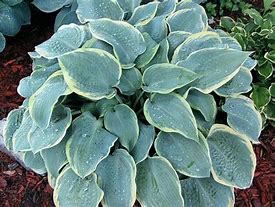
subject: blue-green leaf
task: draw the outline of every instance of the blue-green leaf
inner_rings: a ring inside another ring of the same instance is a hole
[[[23,113],[24,115],[25,109],[23,108],[18,108],[20,109],[15,109],[13,110],[8,114],[7,121],[3,130],[3,135],[4,143],[6,147],[8,150],[12,150],[13,149],[13,145],[12,140],[13,140],[13,136],[16,131],[20,126],[23,118]]]
[[[165,0],[161,1],[158,5],[158,7],[157,11],[156,16],[167,16],[174,12],[176,8],[176,5],[178,0]]]
[[[169,51],[168,53],[170,59],[174,53],[175,49],[185,41],[191,34],[192,33],[181,31],[177,31],[169,33],[169,34],[167,38],[169,45]]]
[[[59,58],[59,64],[64,74],[64,78],[71,90],[78,94],[83,96],[92,100],[98,100],[104,98],[109,98],[113,97],[116,93],[116,89],[114,87],[119,84],[119,80],[121,76],[121,68],[118,61],[109,53],[103,50],[98,49],[86,48],[82,48],[73,51]]]
[[[182,194],[184,198],[186,207],[198,206],[201,207],[231,207],[233,206],[235,201],[233,188],[231,187],[225,186],[218,183],[211,177],[209,178],[204,178],[198,179],[194,178],[190,178],[183,180],[180,181],[181,184]]]
[[[27,3],[23,1],[22,2],[18,4],[11,8],[13,9],[13,10],[16,14],[20,21],[20,24],[23,25],[27,25],[31,23],[31,13],[28,3]]]
[[[47,58],[48,59],[53,59],[61,56],[66,53],[74,50],[80,47],[87,37],[87,32],[84,26],[79,26],[75,24],[70,24],[68,25],[64,25],[58,29],[58,30],[50,39],[35,47],[35,51],[41,55],[42,56]]]
[[[181,134],[186,137],[193,140],[198,141],[198,132],[196,122],[191,109],[189,105],[186,100],[179,96],[173,93],[164,95],[158,94],[151,95],[151,98],[146,101],[144,105],[144,114],[148,122],[152,125],[158,128],[163,131],[168,132],[175,132]]]
[[[111,109],[118,104],[118,101],[114,98],[110,99],[102,99],[98,101],[97,101],[95,105],[97,114],[99,117],[103,117],[107,111]]]
[[[246,135],[246,136],[250,141],[254,142],[259,143],[258,137],[259,138],[262,127],[262,121],[260,113],[254,108],[254,106],[253,101],[248,98],[243,96],[238,96],[240,97],[231,98],[227,98],[225,103],[222,107],[222,108],[227,114],[227,121],[229,125],[230,126],[235,130],[242,134]]]
[[[136,165],[133,159],[126,150],[122,149],[118,149],[111,155],[110,155],[99,164],[96,170],[96,174],[98,175],[98,183],[104,192],[104,196],[102,202],[103,207],[107,206],[118,207],[127,206],[131,207],[134,205],[136,198],[136,185],[135,181],[136,173]]]
[[[61,106],[57,106],[53,111],[49,125],[46,129],[42,129],[37,126],[33,126],[28,135],[28,140],[32,149],[33,153],[37,153],[43,149],[50,148],[58,144],[62,140],[65,135],[67,130],[71,123],[72,119],[71,111],[69,108]]]
[[[58,32],[56,31],[63,25],[67,25],[73,23],[79,25],[80,23],[80,22],[77,17],[76,12],[70,8],[64,7],[63,7],[57,15],[56,15],[54,27],[54,32]]]
[[[78,6],[77,10],[76,11],[78,17],[81,22],[81,23],[85,23],[95,19],[106,18],[114,20],[122,20],[124,15],[124,13],[122,9],[116,0],[99,0],[101,1],[95,0],[77,0]]]
[[[188,84],[193,81],[199,77],[198,74],[195,73],[185,68],[181,67],[168,63],[163,63],[161,64],[155,64],[151,66],[144,71],[142,79],[143,85],[142,87],[144,91],[149,92],[154,92],[158,93],[165,94],[169,93],[178,88],[180,88]]]
[[[190,177],[195,177],[199,178],[204,177],[209,177],[210,175],[211,163],[208,148],[204,146],[204,144],[201,140],[201,143],[198,143],[192,140],[188,139],[180,134],[176,133],[172,133],[160,132],[157,137],[155,144],[155,149],[158,155],[164,157],[171,163],[175,170],[176,170],[182,174],[186,175]],[[204,139],[204,137],[201,138]]]
[[[123,146],[129,150],[132,150],[137,141],[139,134],[139,128],[136,114],[135,113],[131,108],[124,104],[118,104],[120,105],[116,105],[113,109],[106,112],[104,118],[104,125],[106,129],[117,136],[118,136],[120,142]]]
[[[56,11],[65,6],[71,4],[73,0],[34,0],[32,3],[39,9],[44,12],[50,13]]]
[[[183,207],[184,203],[183,199],[181,195],[180,183],[177,175],[175,171],[169,162],[165,158],[154,156],[156,157],[148,158],[142,162],[137,165],[137,175],[136,179],[137,187],[137,199],[142,206],[155,207],[164,206]]]
[[[4,50],[6,43],[6,42],[5,38],[1,32],[0,33],[0,53]]]
[[[110,149],[118,138],[103,129],[103,125],[101,120],[97,120],[90,112],[85,112],[80,116],[73,121],[71,135],[67,143],[66,148],[66,154],[70,165],[76,174],[83,178],[87,177],[89,175],[94,172],[97,166],[102,160],[108,156]]]
[[[251,143],[245,138],[241,134],[237,133],[233,130],[225,125],[217,124],[213,125],[207,138],[207,142],[209,146],[212,163],[212,169],[211,171],[214,179],[221,184],[242,189],[247,188],[251,185],[255,169],[256,163],[256,159]]]
[[[103,19],[94,20],[89,23],[90,29],[94,37],[95,37],[108,43],[113,46],[115,54],[124,68],[130,68],[134,66],[134,62],[138,55],[142,54],[146,49],[146,44],[142,35],[138,30],[128,23],[120,21],[115,21],[108,19],[103,18]]]
[[[54,197],[54,202],[56,206],[63,207],[98,207],[99,204],[103,197],[104,193],[99,187],[97,183],[97,174],[93,173],[84,179],[80,178],[70,167],[66,167],[68,168],[64,169],[57,179],[53,197]]]
[[[44,162],[40,154],[41,153],[34,154],[30,151],[28,151],[23,153],[22,159],[24,163],[27,168],[30,168],[35,172],[39,174],[45,174],[47,170],[46,169]]]
[[[14,12],[13,8],[1,2],[0,3],[0,33],[1,33],[8,36],[12,36],[16,35],[19,31],[21,27],[21,22],[15,11]]]
[[[207,48],[194,52],[186,59],[177,63],[177,65],[187,68],[202,76],[190,85],[194,87],[205,93],[209,93],[225,84],[236,75],[240,71],[240,67],[250,54],[251,53],[232,49],[212,48]]]
[[[68,87],[64,79],[61,71],[57,71],[49,77],[45,83],[30,97],[29,106],[30,114],[33,120],[40,128],[44,129],[48,127],[53,110],[53,109],[59,98],[63,95],[68,95],[73,92],[68,88]]]
[[[149,151],[153,143],[155,136],[155,131],[154,127],[150,125],[146,125],[140,122],[139,123],[139,128],[140,130],[138,139],[136,144],[135,145],[135,146],[130,153],[133,157],[135,161],[136,165],[137,164],[141,162],[146,159],[149,153]]]

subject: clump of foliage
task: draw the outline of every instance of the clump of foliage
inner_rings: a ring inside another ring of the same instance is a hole
[[[30,24],[30,10],[28,5],[25,1],[21,0],[0,0],[0,53],[4,50],[6,43],[4,35],[8,36],[12,36],[16,35],[19,31],[22,25],[25,25]]]
[[[247,14],[248,18],[237,19],[239,20],[237,22],[232,19],[228,17],[223,17],[220,24],[222,28],[226,29],[230,34],[232,36],[238,40],[244,50],[255,51],[253,56],[258,62],[255,75],[255,79],[253,82],[253,90],[250,95],[254,102],[257,108],[262,114],[265,122],[266,119],[270,121],[266,123],[274,124],[275,118],[275,76],[274,72],[275,54],[275,14],[274,5],[271,4],[275,1],[266,0],[264,3],[264,10],[260,12],[254,9],[245,10],[245,14]]]
[[[204,7],[205,7],[207,14],[214,17],[219,16],[223,16],[225,12],[243,12],[243,11],[252,7],[252,5],[248,3],[244,0],[227,0],[211,1],[211,0],[206,2]]]
[[[90,206],[124,206],[131,207],[137,199],[142,206],[158,207],[163,206],[234,206],[234,187],[243,189],[251,185],[256,163],[251,141],[257,144],[263,123],[251,99],[240,95],[251,90],[252,77],[250,71],[255,65],[255,61],[249,57],[251,53],[242,51],[240,46],[236,40],[220,30],[212,30],[208,25],[208,20],[204,8],[189,0],[178,2],[174,0],[155,1],[145,4],[139,1],[121,0],[78,0],[76,14],[82,25],[71,24],[62,26],[50,39],[36,47],[30,55],[33,59],[33,71],[31,75],[21,80],[18,91],[25,99],[23,105],[9,114],[4,132],[5,145],[11,150],[21,153],[26,166],[41,174],[47,173],[49,181],[54,190],[54,201],[57,206],[85,207]]]

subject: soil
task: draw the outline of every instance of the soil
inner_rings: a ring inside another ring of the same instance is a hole
[[[27,54],[28,51],[33,51],[35,46],[49,38],[53,32],[51,27],[43,27],[43,26],[52,24],[55,14],[34,13],[35,19],[33,19],[32,26],[23,27],[20,33],[15,37],[11,38],[7,38],[7,46],[2,54],[0,54],[0,119],[6,117],[9,111],[17,107],[22,103],[23,99],[17,94],[16,90],[19,80],[31,73],[31,60]],[[14,160],[6,155],[0,152],[0,207],[54,207],[52,199],[52,190],[47,182],[47,178],[38,175],[31,171],[27,171]],[[262,133],[261,140],[261,144],[254,146],[254,150],[257,157],[257,167],[252,187],[245,190],[235,190],[236,202],[235,206],[240,207],[268,207],[275,206],[275,128],[268,128]]]

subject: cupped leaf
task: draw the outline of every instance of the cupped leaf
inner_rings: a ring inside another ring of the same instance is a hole
[[[122,76],[121,76],[119,85],[117,86],[122,94],[128,95],[129,96],[134,94],[137,90],[141,88],[142,80],[142,76],[140,72],[137,68],[130,68],[132,69],[124,70],[122,72]]]
[[[17,129],[19,129],[20,126],[22,122],[24,111],[25,113],[25,109],[23,108],[18,108],[20,109],[15,109],[11,111],[8,115],[6,124],[5,125],[3,131],[3,138],[5,146],[8,150],[12,150],[13,148],[13,136]]]
[[[203,21],[202,16],[204,14],[199,13],[197,10],[192,8],[193,9],[184,9],[177,11],[169,16],[167,20],[168,25],[171,32],[178,31],[183,31],[192,33],[196,33],[204,31],[207,29],[207,24]]]
[[[154,57],[156,54],[160,45],[158,44],[152,39],[148,33],[144,33],[141,35],[143,35],[146,45],[146,50],[143,54],[139,55],[135,61],[136,67],[138,68],[142,68],[146,66]]]
[[[165,132],[175,132],[195,141],[198,141],[198,132],[196,122],[194,116],[190,107],[186,100],[176,94],[172,93],[164,95],[160,94],[156,94],[152,95],[150,99],[147,99],[144,105],[144,114],[148,122],[152,125],[156,127]]]
[[[84,26],[79,26],[75,24],[71,24],[67,25],[64,25],[58,29],[58,30],[50,39],[35,47],[35,51],[41,55],[42,56],[48,59],[53,59],[61,56],[66,53],[74,50],[80,47],[84,41],[85,41],[87,36],[87,32]]]
[[[158,93],[165,94],[169,93],[176,89],[180,88],[188,84],[193,81],[199,77],[199,75],[185,68],[181,67],[168,63],[164,63],[160,64],[155,64],[151,66],[144,71],[142,79],[143,85],[142,87],[144,91],[149,92],[154,92]]]
[[[72,92],[68,87],[64,79],[61,71],[57,71],[49,77],[45,83],[30,97],[29,106],[30,114],[33,120],[36,124],[38,126],[43,129],[47,128],[49,124],[52,113],[55,105],[58,101],[59,97],[72,93]]]
[[[23,97],[28,98],[32,96],[43,84],[53,73],[60,69],[59,65],[58,64],[54,64],[54,65],[47,67],[42,68],[38,70],[33,71],[31,75],[20,80],[19,87],[18,85],[17,92]]]
[[[205,94],[199,91],[195,90],[190,90],[187,97],[187,101],[191,107],[192,108],[199,111],[203,116],[206,121],[210,121],[216,118],[217,110],[216,102],[213,96],[209,94]]]
[[[97,166],[102,160],[108,156],[110,149],[118,138],[111,134],[102,127],[103,125],[101,120],[97,120],[93,115],[88,112],[85,112],[80,116],[73,121],[71,135],[67,143],[66,148],[66,154],[70,165],[76,174],[83,178],[87,177],[93,172],[94,172]]]
[[[0,53],[4,50],[6,43],[6,42],[5,38],[1,32],[0,33]]]
[[[224,97],[230,96],[234,96],[249,92],[252,88],[251,86],[252,80],[252,75],[248,69],[242,66],[237,74],[228,82],[224,85],[214,91],[220,96],[226,96]]]
[[[109,44],[105,42],[100,40],[93,37],[89,40],[85,42],[85,44],[81,47],[84,48],[95,48],[103,50],[113,55],[114,54],[113,51],[113,47]]]
[[[169,58],[171,58],[173,56],[175,49],[185,41],[191,34],[192,33],[181,31],[177,31],[169,33],[169,34],[167,38],[169,45]]]
[[[127,14],[127,16],[133,12],[135,8],[139,6],[141,2],[141,0],[117,0],[117,1],[123,10],[124,10],[125,14]]]
[[[118,101],[114,98],[110,99],[102,99],[96,102],[95,106],[97,114],[99,117],[103,117],[107,111],[111,109],[118,104]]]
[[[109,53],[105,51],[98,49],[86,48],[82,48],[73,51],[59,58],[59,64],[64,74],[64,78],[71,90],[78,94],[83,96],[92,100],[98,100],[104,98],[109,98],[113,97],[116,93],[116,89],[114,87],[119,84],[119,80],[121,76],[121,68],[117,60]]]
[[[230,128],[224,125],[218,124],[213,125],[207,138],[207,142],[209,146],[212,163],[212,174],[215,180],[220,183],[224,185],[235,187],[242,189],[249,187],[251,185],[255,169],[256,163],[256,159],[251,143],[245,138],[240,134],[236,132]]]
[[[31,147],[28,141],[28,134],[32,127],[33,123],[33,122],[28,110],[26,110],[23,115],[23,116],[20,127],[15,131],[13,135],[12,140],[13,151],[18,152],[30,151],[31,149]]]
[[[137,187],[137,199],[142,206],[158,207],[159,206],[171,206],[184,207],[184,201],[181,195],[180,183],[177,175],[175,171],[169,162],[164,158],[155,156],[148,158],[142,162],[137,165],[137,175],[136,179]]]
[[[139,134],[139,129],[137,117],[135,113],[131,108],[124,104],[121,104],[117,105],[112,109],[106,112],[104,118],[104,125],[106,129],[117,136],[118,136],[120,142],[123,146],[129,150],[132,150],[137,141]]]
[[[62,140],[65,135],[68,128],[71,124],[72,118],[71,111],[69,108],[61,106],[57,106],[53,111],[49,125],[46,129],[42,129],[37,126],[33,126],[28,135],[28,140],[32,149],[33,153],[37,153],[43,149],[50,148],[56,145]]]
[[[96,174],[98,175],[98,183],[101,188],[104,192],[104,196],[102,202],[103,207],[108,206],[117,207],[128,206],[130,207],[134,205],[136,198],[136,185],[135,181],[136,173],[136,165],[133,159],[126,150],[118,149],[111,155],[110,155],[99,164],[96,170]]]
[[[56,206],[63,207],[88,207],[86,206],[94,207],[98,206],[103,197],[104,193],[99,187],[97,183],[97,174],[93,173],[84,179],[80,178],[70,167],[66,167],[68,168],[64,169],[57,179],[56,184],[54,191],[54,202]]]
[[[128,21],[128,23],[129,23],[136,26],[140,26],[145,25],[151,21],[154,17],[157,11],[159,2],[150,2],[150,3],[136,7],[131,17]]]
[[[174,12],[176,8],[176,5],[178,0],[165,0],[161,1],[158,5],[158,7],[157,11],[156,16],[167,16]]]
[[[184,60],[193,52],[206,48],[213,48],[213,47],[217,48],[222,47],[222,43],[220,38],[218,34],[214,32],[210,32],[206,31],[190,35],[184,42],[177,47],[172,58],[172,63],[176,63],[182,60]]]
[[[68,139],[68,134],[69,134],[68,132],[62,141],[53,147],[42,150],[40,153],[44,161],[46,169],[47,169],[47,173],[51,174],[51,176],[55,179],[58,177],[59,173],[59,172],[68,162],[66,155],[65,150],[66,143]]]
[[[63,25],[67,25],[73,23],[79,25],[80,23],[80,22],[75,11],[70,8],[66,7],[63,7],[57,15],[56,15],[54,27],[54,32],[55,32]]]
[[[167,25],[165,19],[166,18],[162,16],[158,16],[154,18],[147,24],[139,27],[137,28],[143,33],[145,32],[149,34],[153,40],[159,43],[165,38],[166,38],[168,31]]]
[[[225,186],[217,182],[211,177],[209,178],[204,178],[198,179],[194,178],[190,178],[183,180],[180,181],[181,184],[182,194],[185,201],[185,206],[189,207],[193,206],[208,207],[217,207],[215,206],[224,207],[233,207],[235,201],[234,192],[232,187]]]
[[[1,2],[0,3],[0,33],[4,34],[2,35],[12,36],[16,35],[19,31],[21,27],[21,22],[19,18],[13,8]]]
[[[120,21],[115,21],[108,19],[103,18],[103,19],[94,20],[89,23],[89,26],[93,36],[108,43],[113,46],[115,54],[124,68],[130,68],[134,66],[134,62],[138,55],[142,54],[146,49],[146,45],[144,39],[142,35],[138,30],[128,23]]]
[[[258,137],[259,138],[262,127],[262,121],[260,113],[254,108],[254,106],[253,101],[248,98],[243,96],[238,96],[240,97],[231,98],[227,98],[225,103],[222,107],[222,108],[227,114],[227,121],[228,125],[238,132],[245,135],[251,141],[257,143],[259,143]]]
[[[209,153],[207,148],[203,146],[205,143],[198,143],[192,140],[188,139],[180,134],[176,133],[172,133],[160,132],[157,137],[155,144],[155,148],[158,155],[164,157],[171,163],[175,170],[176,170],[182,174],[192,177],[198,177],[196,178],[206,177],[210,176],[211,163]]]
[[[56,11],[63,7],[72,3],[72,0],[52,0],[48,1],[42,0],[34,0],[32,3],[39,9],[44,12],[48,13]]]
[[[81,22],[81,23],[85,23],[95,19],[106,18],[108,18],[114,20],[122,20],[124,15],[124,13],[122,9],[116,0],[99,0],[101,1],[95,0],[77,0],[78,6],[76,12],[78,17]]]
[[[47,171],[43,160],[40,154],[41,153],[34,154],[30,151],[26,151],[28,152],[23,152],[23,154],[22,159],[24,163],[27,168],[30,168],[35,172],[39,174],[45,174]]]
[[[212,48],[208,48],[197,51],[193,53],[186,59],[177,63],[177,65],[187,68],[202,76],[190,85],[194,87],[205,93],[209,93],[225,84],[236,75],[240,71],[240,67],[250,54],[249,52],[245,52],[232,49]]]
[[[136,164],[140,163],[141,162],[146,159],[149,154],[149,151],[153,143],[155,136],[155,131],[154,127],[150,125],[146,125],[140,122],[139,123],[139,128],[140,130],[138,139],[133,149],[132,149],[130,153],[134,159]]]

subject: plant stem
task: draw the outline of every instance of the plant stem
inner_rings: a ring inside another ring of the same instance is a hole
[[[115,97],[117,101],[121,104],[123,104],[123,102],[121,98],[120,98],[118,94],[116,94]]]
[[[145,92],[146,91],[142,91],[139,95],[135,102],[134,101],[133,108],[135,109],[139,101],[142,97]]]

